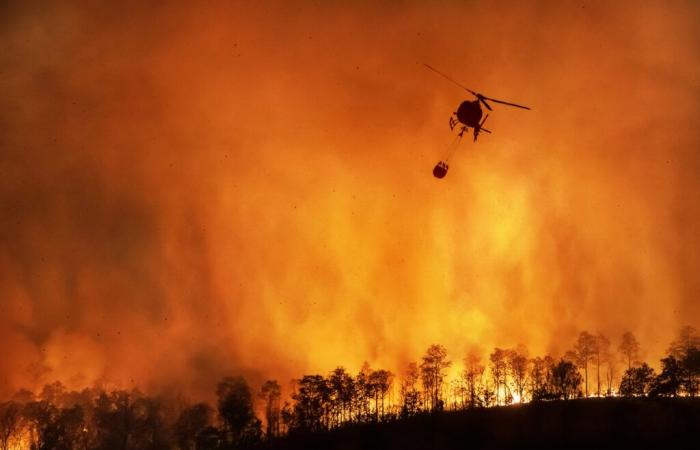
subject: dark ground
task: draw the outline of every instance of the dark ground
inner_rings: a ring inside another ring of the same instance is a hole
[[[329,432],[310,435],[291,435],[269,444],[271,449],[297,450],[306,449],[346,450],[357,449],[369,450],[492,449],[525,449],[534,448],[559,449],[582,448],[592,449],[609,448],[621,449],[674,448],[700,449],[700,399],[588,399],[533,403],[525,405],[422,415],[405,420],[379,424],[353,425]]]

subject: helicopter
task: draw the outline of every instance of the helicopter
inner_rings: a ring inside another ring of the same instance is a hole
[[[474,96],[475,100],[470,101],[466,100],[462,102],[454,113],[449,117],[449,126],[451,131],[459,126],[459,132],[453,143],[458,143],[469,128],[473,128],[473,140],[475,143],[481,131],[490,134],[492,132],[483,127],[488,117],[488,113],[482,120],[483,112],[481,108],[482,103],[488,111],[492,111],[492,108],[487,101],[529,110],[531,109],[525,106],[488,97],[480,93],[474,91],[464,86],[450,77],[427,64],[423,64],[429,69],[465,90]],[[438,162],[433,171],[433,175],[437,178],[443,178],[446,174],[449,167],[448,162],[451,152],[451,150],[447,158]]]

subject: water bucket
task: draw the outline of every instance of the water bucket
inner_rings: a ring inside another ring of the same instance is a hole
[[[440,179],[444,177],[447,173],[449,167],[446,162],[442,161],[441,161],[436,164],[436,165],[433,170],[433,174],[436,178]]]

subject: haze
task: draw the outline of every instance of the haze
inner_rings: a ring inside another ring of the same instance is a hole
[[[209,2],[43,5],[4,1],[0,14],[0,396],[58,379],[73,389],[93,384],[150,390],[170,388],[206,396],[221,376],[236,373],[257,381],[269,376],[282,380],[343,365],[356,372],[363,362],[397,371],[435,342],[445,345],[456,362],[471,348],[526,345],[531,354],[566,351],[580,330],[606,333],[615,344],[624,330],[634,331],[648,360],[657,360],[682,325],[700,325],[700,181],[700,5],[696,2],[399,2],[384,5],[358,1],[342,6],[326,2]],[[494,132],[460,147],[444,180],[436,180],[430,173],[452,138],[447,125],[449,115],[468,94],[422,67],[426,62],[486,95],[528,105],[532,112],[494,105],[487,127]]]

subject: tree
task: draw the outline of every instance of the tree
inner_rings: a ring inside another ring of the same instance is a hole
[[[87,447],[84,431],[85,425],[83,408],[79,405],[68,408],[57,408],[46,400],[29,402],[25,407],[24,415],[29,425],[31,447],[38,450],[70,450]]]
[[[609,358],[609,352],[610,342],[608,338],[601,333],[599,333],[595,336],[596,344],[595,342],[594,356],[596,367],[597,391],[597,396],[600,397],[601,395],[601,381],[600,372],[601,364],[606,362]]]
[[[306,375],[297,381],[297,391],[291,396],[295,402],[293,410],[293,418],[290,426],[290,430],[300,430],[314,432],[323,430],[327,428],[327,422],[325,414],[329,399],[326,381],[321,375]]]
[[[244,433],[251,431],[250,427],[254,428],[256,419],[254,415],[252,397],[250,389],[245,379],[240,377],[226,377],[217,385],[218,408],[219,414],[223,422],[228,440],[234,443],[247,438]]]
[[[529,378],[530,380],[530,391],[532,400],[545,400],[552,397],[550,378],[551,368],[554,364],[553,358],[548,355],[544,357],[536,357],[531,361]]]
[[[627,369],[621,381],[620,390],[621,395],[630,397],[633,396],[644,396],[649,394],[654,378],[654,370],[644,363],[640,366]]]
[[[600,368],[601,364],[605,364],[606,395],[608,396],[612,395],[612,390],[616,366],[614,357],[611,351],[611,342],[607,337],[600,333],[597,335],[597,351],[596,355],[598,378],[598,394],[600,397]]]
[[[694,397],[698,394],[700,374],[700,348],[696,347],[689,347],[686,351],[681,363],[683,375],[683,388],[687,394]]]
[[[375,422],[385,415],[384,404],[385,397],[391,386],[393,378],[393,374],[386,370],[381,369],[371,372],[369,379],[369,383],[373,386],[372,390],[374,394],[375,412]],[[380,411],[380,401],[381,403],[381,414]]]
[[[634,363],[635,364],[638,357],[639,349],[639,344],[636,339],[634,335],[630,332],[625,332],[622,336],[621,342],[619,346],[619,350],[628,363],[628,369],[630,369]]]
[[[466,391],[465,384],[462,378],[454,379],[450,381],[450,392],[452,396],[452,401],[450,405],[452,409],[465,408],[466,401],[465,399],[466,395]]]
[[[281,390],[279,385],[276,380],[267,380],[262,386],[258,397],[263,401],[265,410],[266,428],[266,434],[268,438],[274,437],[279,435],[280,407]]]
[[[485,370],[484,366],[481,362],[481,357],[475,352],[471,352],[465,357],[464,362],[465,368],[463,372],[463,378],[465,382],[468,399],[468,407],[473,408],[479,406],[482,404],[479,393],[481,387],[483,374]]]
[[[445,348],[440,345],[431,345],[423,356],[421,366],[420,364],[421,376],[425,393],[430,395],[428,397],[431,410],[440,410],[444,407],[441,394],[441,390],[445,375],[443,371],[451,365],[451,361],[447,361],[447,353]]]
[[[700,334],[697,329],[691,326],[683,326],[680,331],[678,338],[671,343],[669,350],[669,354],[673,356],[678,360],[683,359],[691,349],[696,349],[700,348]]]
[[[52,432],[51,425],[57,414],[57,410],[55,406],[44,400],[33,401],[26,404],[24,410],[24,416],[27,421],[30,435],[31,444],[34,448],[39,450],[43,449],[52,448],[56,443]]]
[[[489,407],[493,406],[497,404],[497,396],[495,388],[487,381],[483,385],[482,390],[483,407]]]
[[[595,337],[586,331],[582,331],[579,335],[575,345],[574,352],[576,356],[576,364],[584,369],[585,377],[585,396],[589,397],[588,386],[588,363],[594,361],[594,357],[597,352],[597,341]]]
[[[669,356],[661,360],[662,370],[660,374],[654,379],[650,394],[651,397],[662,396],[677,396],[680,390],[682,381],[682,368],[680,362],[672,355]]]
[[[174,425],[174,431],[177,443],[181,450],[196,450],[198,439],[204,430],[211,425],[212,409],[207,403],[198,403],[184,409],[180,414]]]
[[[161,399],[157,397],[148,397],[144,396],[134,400],[132,408],[135,416],[135,429],[133,442],[131,448],[138,449],[167,449],[171,448],[171,440],[170,429],[166,426],[165,413]]]
[[[333,414],[337,424],[350,420],[352,416],[353,399],[355,395],[355,382],[350,374],[342,367],[337,367],[328,377],[328,382],[330,387],[330,391]]]
[[[688,326],[684,326],[680,331],[678,338],[671,343],[669,350],[670,355],[678,361],[681,368],[682,378],[681,382],[683,390],[690,396],[694,396],[698,393],[700,381],[700,335],[694,327]]]
[[[212,425],[206,427],[198,434],[195,446],[196,450],[219,450],[223,448],[224,438],[221,431]]]
[[[131,442],[136,430],[136,416],[133,408],[132,397],[138,396],[138,393],[131,394],[125,391],[114,391],[109,394],[101,392],[96,401],[93,413],[93,423],[96,429],[97,448],[101,450],[106,450],[119,449],[124,450],[132,448]]]
[[[283,406],[282,406],[280,415],[281,417],[281,421],[284,427],[285,432],[289,433],[290,430],[294,429],[295,423],[295,414],[294,409],[291,404],[286,400]]]
[[[401,406],[401,416],[405,418],[416,414],[420,409],[420,393],[417,388],[417,384],[420,378],[418,366],[414,361],[408,364],[400,384]]]
[[[0,404],[0,450],[8,450],[15,442],[19,437],[21,431],[23,419],[22,418],[22,409],[20,405],[12,401],[10,402],[5,402]]]
[[[522,403],[525,399],[525,392],[528,370],[528,360],[524,349],[517,350],[513,349],[507,351],[507,366],[516,391],[518,395],[518,401]]]
[[[506,402],[508,396],[506,395],[507,383],[507,351],[496,347],[489,357],[491,365],[490,366],[491,374],[494,385],[495,402],[499,404],[500,393],[502,392],[503,401]],[[503,390],[501,390],[501,386],[503,386]]]
[[[580,392],[579,389],[583,381],[580,374],[573,363],[562,359],[560,362],[555,364],[550,367],[550,374],[553,391],[557,397],[566,400],[574,397]]]
[[[365,361],[360,371],[356,377],[353,403],[355,411],[355,416],[356,420],[361,421],[365,420],[370,415],[369,406],[369,401],[373,396],[373,387],[369,381],[369,377],[372,371],[367,361]]]
[[[59,381],[53,381],[55,382],[44,385],[41,392],[39,396],[41,400],[43,400],[52,405],[59,407],[63,406],[63,399],[66,394],[66,389],[64,385]]]
[[[72,450],[82,448],[87,448],[88,444],[88,436],[86,432],[86,420],[85,413],[82,406],[76,404],[71,407],[60,409],[55,425],[59,439],[57,440],[62,444],[53,448],[59,449]],[[153,446],[149,448],[155,449],[164,447],[157,447]]]

